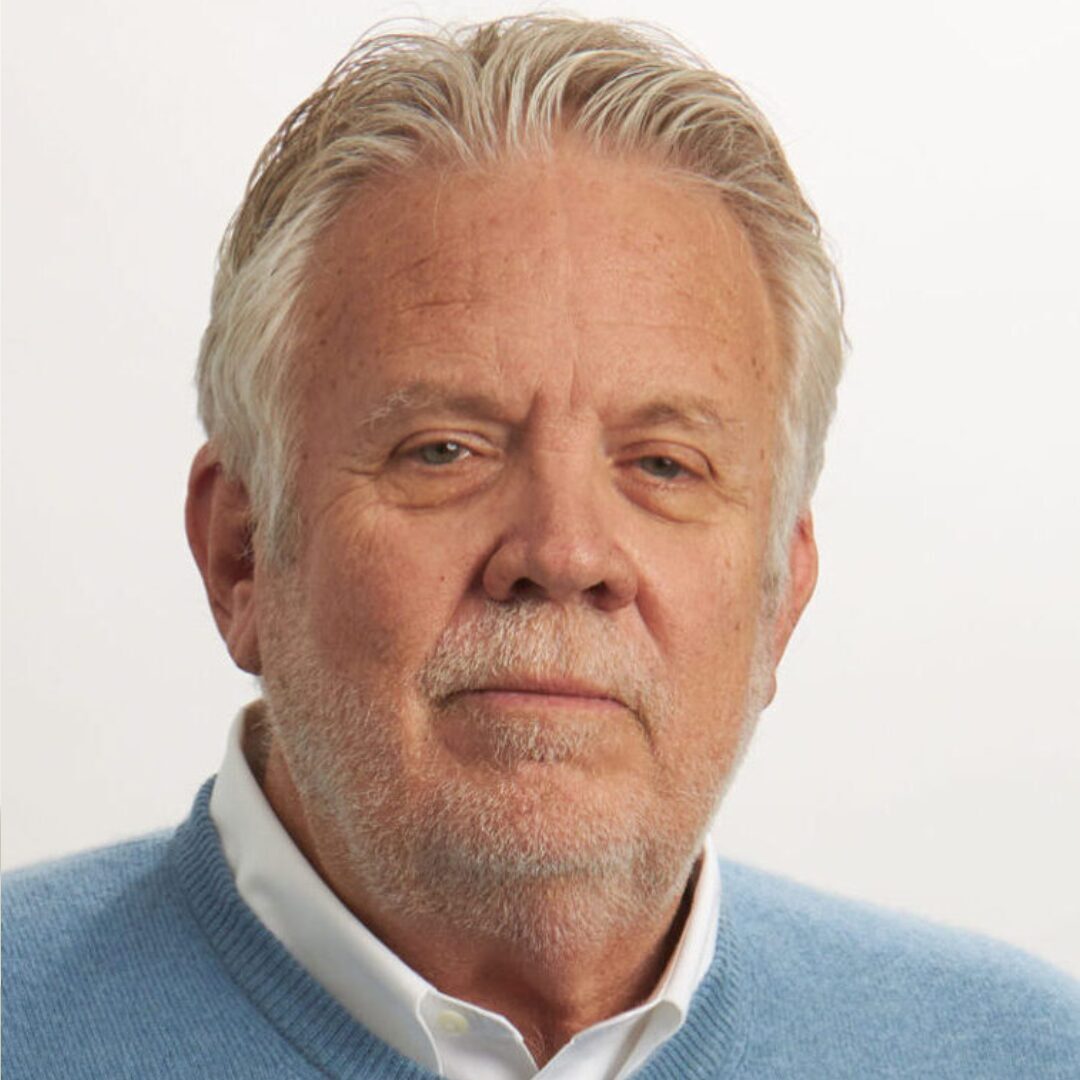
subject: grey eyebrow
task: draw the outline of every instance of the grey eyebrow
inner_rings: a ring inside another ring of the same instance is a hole
[[[506,406],[497,399],[481,392],[462,392],[436,380],[418,379],[392,391],[374,404],[356,423],[360,435],[369,435],[382,428],[391,426],[414,414],[430,409],[498,420],[507,420]],[[694,395],[673,395],[655,399],[633,408],[618,421],[618,427],[643,427],[669,425],[697,431],[721,431],[728,433],[742,426],[742,422],[722,414],[710,398]]]
[[[481,393],[460,393],[439,382],[421,379],[416,380],[394,390],[381,399],[363,416],[356,422],[360,432],[368,432],[389,425],[419,411],[434,408],[455,412],[494,417],[503,415],[504,410],[495,399]]]
[[[696,396],[676,396],[646,403],[636,408],[629,413],[623,426],[645,426],[669,424],[692,429],[718,429],[726,431],[742,424],[733,418],[724,416],[710,399]]]

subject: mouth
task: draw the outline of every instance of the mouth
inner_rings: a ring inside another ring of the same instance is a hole
[[[628,708],[623,701],[606,689],[579,680],[565,679],[505,678],[489,684],[464,689],[451,694],[449,700],[467,697],[482,700],[494,705],[545,707],[600,708]]]

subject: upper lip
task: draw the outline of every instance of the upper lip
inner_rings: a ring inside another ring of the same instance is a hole
[[[606,689],[586,681],[570,678],[503,677],[490,683],[469,688],[462,692],[494,692],[527,693],[542,695],[580,697],[615,701],[621,703],[621,699]]]

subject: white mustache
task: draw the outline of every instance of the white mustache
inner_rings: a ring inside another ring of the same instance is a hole
[[[444,700],[457,693],[518,682],[545,681],[580,683],[627,706],[654,729],[670,712],[670,694],[660,675],[661,668],[658,654],[633,641],[605,615],[587,607],[564,608],[546,601],[522,601],[511,605],[491,602],[477,616],[450,628],[443,634],[419,673],[420,687],[431,700]]]

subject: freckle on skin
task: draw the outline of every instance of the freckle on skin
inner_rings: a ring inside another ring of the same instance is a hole
[[[730,373],[724,366],[718,363],[713,363],[711,366],[712,373],[717,380],[721,382],[729,382],[731,378]]]

